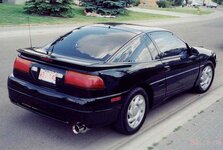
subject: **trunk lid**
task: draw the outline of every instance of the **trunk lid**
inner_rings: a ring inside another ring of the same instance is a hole
[[[109,69],[113,69],[127,67],[132,66],[129,64],[114,64],[110,63],[110,64],[102,62],[97,62],[81,60],[73,59],[62,57],[57,56],[57,57],[49,55],[45,52],[40,50],[36,50],[30,48],[26,49],[18,49],[19,55],[18,59],[24,60],[30,62],[30,63],[25,63],[27,69],[27,64],[30,69],[28,73],[19,71],[14,65],[14,76],[31,83],[40,86],[48,87],[57,91],[72,95],[73,96],[84,98],[89,98],[101,96],[106,95],[106,81],[104,86],[102,83],[102,80],[104,83],[105,77],[102,71]],[[95,89],[83,88],[83,86],[71,86],[75,84],[69,83],[71,84],[65,84],[68,82],[66,81],[73,82],[76,84],[86,84],[86,87],[89,87],[89,84],[97,84],[95,87],[99,85],[105,88]],[[69,79],[65,77],[67,77],[67,73],[72,73],[69,75]],[[71,80],[73,75],[76,75],[75,79]],[[83,82],[85,79],[90,81]]]

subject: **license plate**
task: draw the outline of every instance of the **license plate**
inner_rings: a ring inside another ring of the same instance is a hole
[[[49,70],[41,69],[40,70],[40,71],[38,79],[46,82],[56,84],[56,79],[57,73]]]

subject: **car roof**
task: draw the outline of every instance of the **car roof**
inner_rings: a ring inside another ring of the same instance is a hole
[[[154,27],[153,27],[142,25],[133,24],[125,23],[97,23],[99,24],[87,25],[89,27],[95,27],[108,28],[108,29],[110,28],[118,30],[120,30],[133,33],[138,34],[143,33],[147,33],[157,31],[168,31],[165,29]]]

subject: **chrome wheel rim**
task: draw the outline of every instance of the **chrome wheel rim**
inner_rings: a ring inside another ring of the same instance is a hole
[[[128,107],[127,114],[127,120],[129,127],[131,127],[133,129],[137,128],[140,124],[142,121],[145,114],[146,105],[144,96],[140,95],[136,95],[131,101]]]
[[[206,90],[210,85],[212,81],[213,75],[213,71],[211,66],[207,66],[203,69],[200,79],[200,87],[204,90]]]

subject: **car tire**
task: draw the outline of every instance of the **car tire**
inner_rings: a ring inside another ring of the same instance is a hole
[[[195,88],[198,93],[203,93],[207,91],[210,87],[212,84],[214,78],[215,72],[213,63],[211,61],[207,61],[205,65],[204,66],[201,71],[197,82],[197,86]]]
[[[130,135],[136,133],[142,126],[145,120],[147,114],[148,106],[148,96],[144,89],[139,87],[130,91],[124,98],[124,103],[122,109],[114,126],[117,131],[123,134]]]

